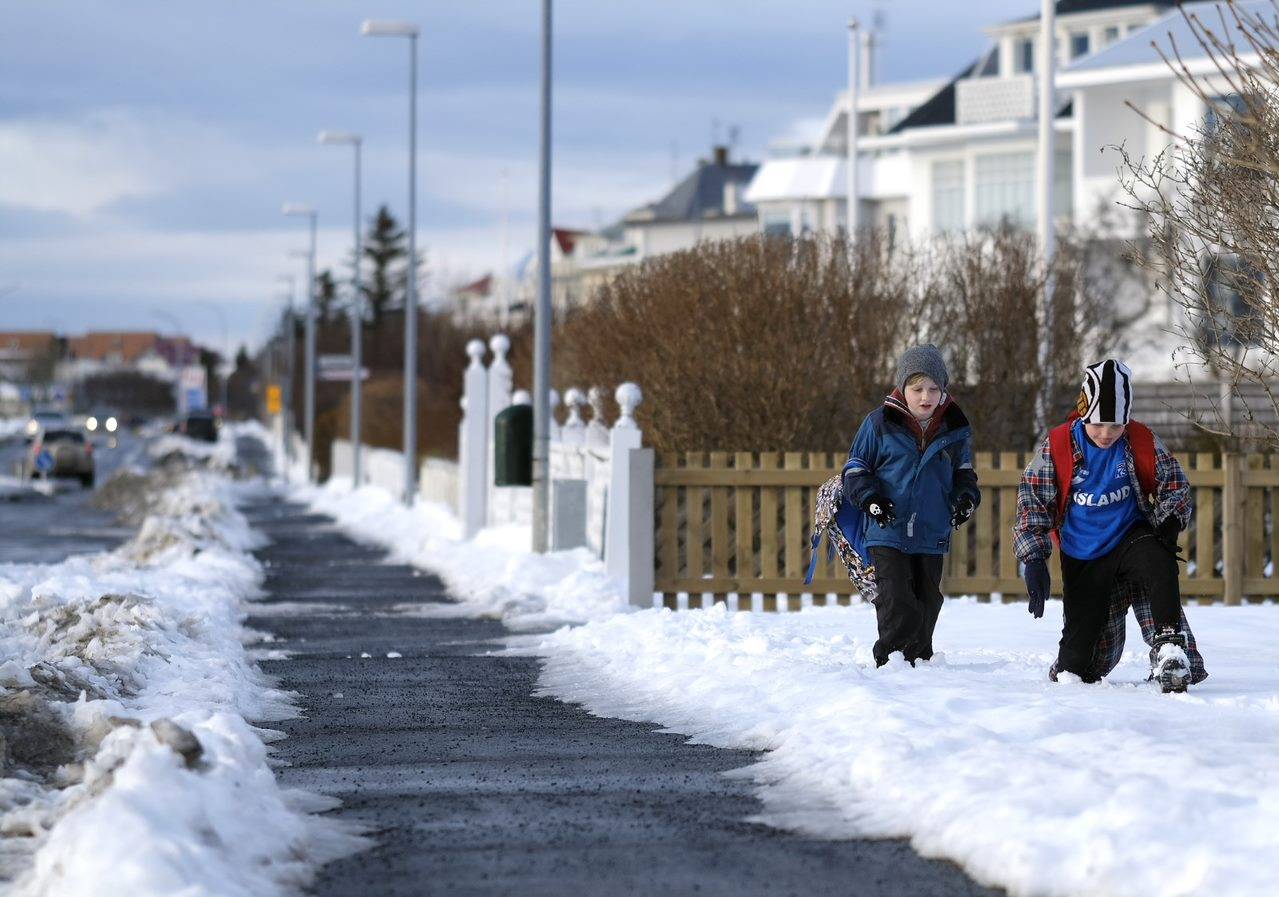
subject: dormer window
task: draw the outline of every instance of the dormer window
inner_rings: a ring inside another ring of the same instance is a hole
[[[1019,74],[1030,73],[1034,71],[1034,57],[1035,43],[1033,38],[1024,38],[1017,42],[1014,49],[1014,62],[1015,72]]]
[[[1089,51],[1089,34],[1086,32],[1078,32],[1070,34],[1070,52],[1071,60],[1086,55]]]
[[[1119,39],[1120,35],[1120,26],[1110,26],[1105,29],[1103,33],[1103,45],[1110,45]]]

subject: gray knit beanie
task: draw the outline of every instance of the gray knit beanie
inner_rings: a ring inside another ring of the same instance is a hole
[[[944,390],[948,385],[949,378],[945,363],[940,351],[935,345],[927,344],[907,349],[898,360],[896,379],[896,388],[904,392],[906,381],[916,374],[923,374],[931,378]]]

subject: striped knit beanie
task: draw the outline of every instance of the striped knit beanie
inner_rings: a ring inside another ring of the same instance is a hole
[[[1124,363],[1115,359],[1107,359],[1086,368],[1076,410],[1085,423],[1100,424],[1128,424],[1131,418],[1132,400],[1132,373]]]

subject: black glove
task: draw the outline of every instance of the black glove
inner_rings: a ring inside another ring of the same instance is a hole
[[[955,503],[952,508],[951,524],[953,528],[957,529],[969,520],[972,516],[975,510],[975,505],[971,497],[967,495],[962,495]]]
[[[1045,603],[1051,587],[1050,575],[1046,559],[1038,558],[1025,563],[1024,579],[1027,587],[1029,599],[1029,612],[1037,619],[1042,618],[1045,608]]]
[[[894,504],[891,500],[878,494],[872,494],[863,501],[861,506],[863,511],[878,523],[881,528],[886,528],[893,525],[896,520]]]
[[[1178,518],[1174,515],[1169,515],[1156,529],[1155,533],[1160,542],[1173,556],[1176,561],[1184,562],[1185,558],[1181,554],[1181,547],[1178,543],[1178,537],[1182,529]]]

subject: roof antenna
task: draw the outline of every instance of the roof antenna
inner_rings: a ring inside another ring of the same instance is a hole
[[[728,132],[728,147],[730,157],[735,157],[737,146],[739,142],[741,128],[738,124],[729,125]]]

